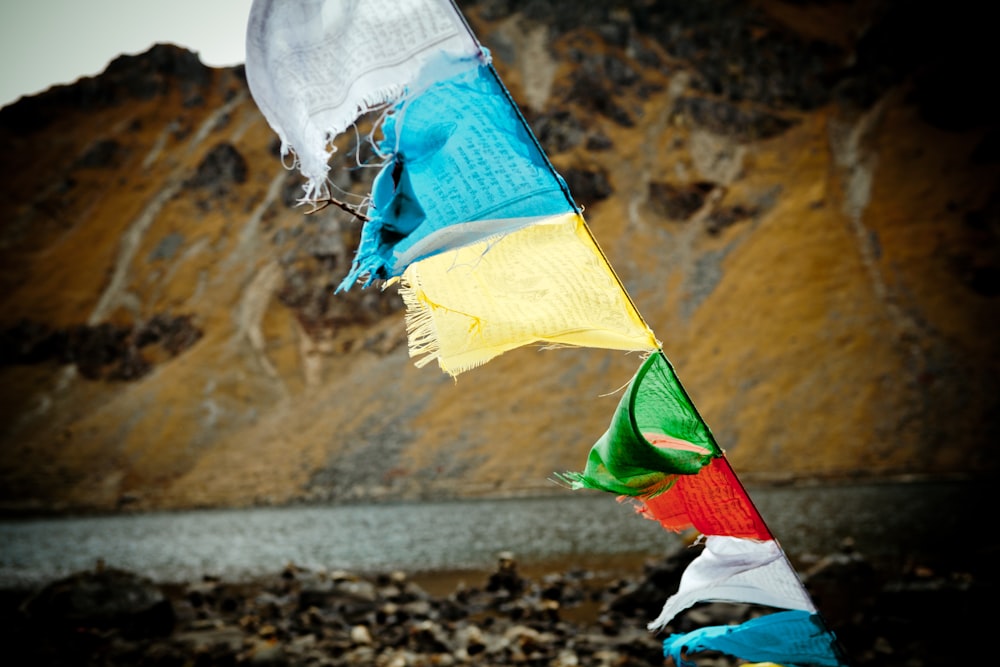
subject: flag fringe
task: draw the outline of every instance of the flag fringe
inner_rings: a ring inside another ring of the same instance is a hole
[[[431,307],[427,303],[420,288],[413,284],[408,276],[404,275],[399,281],[399,293],[405,305],[405,327],[407,332],[409,356],[415,359],[414,363],[416,367],[421,368],[440,358],[440,344]]]

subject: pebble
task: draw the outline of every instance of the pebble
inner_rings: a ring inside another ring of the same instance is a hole
[[[536,581],[520,574],[514,554],[502,554],[494,573],[484,573],[480,586],[467,580],[450,594],[432,596],[401,571],[368,577],[348,572],[312,572],[296,565],[260,581],[233,583],[211,580],[162,587],[129,573],[105,570],[78,573],[33,592],[3,594],[0,618],[9,638],[7,647],[34,665],[93,664],[116,667],[136,664],[136,655],[145,655],[143,665],[252,665],[256,667],[314,666],[439,667],[473,664],[572,667],[583,665],[634,667],[663,664],[661,638],[645,630],[650,606],[663,604],[692,555],[689,547],[647,566],[639,576],[611,579],[581,570],[548,574]],[[848,543],[839,551],[818,559],[802,576],[830,626],[834,628],[857,667],[891,664],[935,664],[933,618],[953,617],[956,623],[975,624],[977,605],[988,600],[994,588],[981,572],[949,569],[945,563],[907,563],[902,573],[877,568]],[[761,611],[758,606],[702,602],[675,619],[668,631],[685,632],[698,626],[738,623]],[[739,662],[725,655],[697,656],[697,667],[735,667]],[[148,618],[150,608],[158,610],[153,619],[175,619],[173,628],[137,624],[128,614]],[[71,608],[58,601],[72,598],[76,590],[88,592]]]

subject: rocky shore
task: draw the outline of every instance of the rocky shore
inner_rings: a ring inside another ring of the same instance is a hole
[[[685,547],[659,561],[648,561],[639,573],[609,576],[580,568],[527,576],[511,554],[501,554],[495,571],[448,577],[394,572],[367,574],[307,569],[290,564],[277,573],[254,581],[232,582],[211,578],[185,583],[158,583],[129,572],[99,566],[32,590],[7,590],[0,593],[0,624],[4,665],[99,665],[323,667],[347,666],[412,667],[428,665],[532,665],[542,667],[663,665],[661,638],[644,629],[677,586],[681,573],[701,547]],[[847,543],[840,551],[801,565],[802,579],[855,666],[916,667],[980,663],[969,661],[995,606],[991,599],[997,583],[989,567],[996,554],[963,555],[963,564],[912,562],[889,566],[873,563]],[[682,633],[704,625],[742,622],[762,611],[752,605],[701,604],[675,620],[669,630]],[[723,655],[693,655],[698,666],[727,667],[741,662]]]

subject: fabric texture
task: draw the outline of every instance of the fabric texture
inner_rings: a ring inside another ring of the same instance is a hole
[[[589,232],[581,216],[571,213],[541,221],[511,233],[439,254],[411,265],[403,274],[401,292],[406,306],[410,356],[418,357],[417,367],[436,360],[444,371],[453,376],[476,367],[509,350],[535,343],[593,347],[646,352],[656,349],[659,343],[633,306]]]
[[[347,129],[363,113],[397,101],[428,60],[444,52],[458,58],[480,58],[481,48],[449,0],[253,0],[246,33],[246,74],[251,95],[282,143],[282,157],[294,152],[299,170],[306,178],[304,200],[328,195],[326,180],[331,152],[330,140]]]
[[[761,541],[721,536],[708,536],[702,553],[685,569],[677,592],[667,600],[659,617],[649,624],[649,630],[656,631],[670,623],[677,614],[699,602],[718,601],[759,604],[777,608],[817,612],[814,605],[777,543],[772,540]]]
[[[721,535],[762,540],[772,539],[772,535],[724,455],[713,459],[696,474],[677,477],[675,482],[668,492],[632,500],[640,514],[649,519],[658,521],[664,528],[673,532],[680,532],[693,528],[703,535]]]
[[[834,638],[825,628],[817,615],[802,611],[785,611],[762,616],[736,626],[708,626],[685,634],[671,635],[664,640],[664,656],[672,658],[677,666],[695,667],[696,663],[684,658],[685,654],[712,650],[750,661],[778,662],[786,666],[840,667],[844,664],[837,651]]]
[[[614,415],[610,427],[592,448],[584,471],[564,473],[561,477],[575,488],[591,488],[628,496],[647,498],[664,493],[683,475],[694,475],[722,453],[681,386],[666,356],[659,350],[646,359],[631,382]]]
[[[548,217],[575,211],[565,182],[553,169],[491,67],[470,59],[467,67],[447,56],[427,62],[410,91],[383,121],[379,151],[390,158],[375,180],[359,247],[351,269],[338,288],[345,291],[363,277],[365,287],[375,280],[399,276],[409,264],[437,253],[522,228]]]

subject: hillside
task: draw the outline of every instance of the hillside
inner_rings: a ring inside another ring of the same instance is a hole
[[[741,477],[764,481],[994,474],[999,466],[992,447],[1000,436],[1000,191],[997,113],[986,73],[998,54],[976,10],[919,3],[811,1],[577,3],[497,1],[460,3],[559,171],[566,177],[595,235]],[[334,207],[312,215],[295,205],[302,177],[280,165],[276,138],[249,96],[242,68],[212,69],[176,45],[158,45],[143,55],[120,57],[102,73],[0,109],[0,337],[0,505],[7,512],[149,509],[550,492],[552,472],[582,468],[590,445],[602,432],[639,358],[600,350],[516,350],[453,380],[433,367],[416,369],[407,355],[401,300],[391,288],[332,293],[349,266],[360,224]],[[338,185],[364,193],[374,170],[335,169]]]

